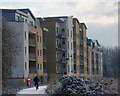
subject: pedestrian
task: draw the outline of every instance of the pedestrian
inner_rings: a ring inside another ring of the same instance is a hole
[[[39,84],[38,83],[40,80],[37,75],[34,79],[34,81],[36,89],[37,91]]]

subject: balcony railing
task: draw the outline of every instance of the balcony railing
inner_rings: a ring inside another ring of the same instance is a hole
[[[76,53],[76,49],[74,49],[74,53]]]
[[[47,49],[46,45],[47,44],[43,43],[43,49]]]
[[[46,62],[47,61],[46,56],[43,56],[43,62]]]
[[[74,64],[76,64],[76,58],[74,61]]]
[[[62,59],[57,59],[57,62],[60,63],[62,62]]]
[[[76,38],[77,37],[73,36],[73,41],[76,42]]]
[[[84,55],[83,51],[80,51],[80,55]]]
[[[29,53],[29,60],[34,61],[36,61],[36,54]]]
[[[32,46],[36,46],[36,41],[33,39],[29,39],[29,45]]]
[[[34,68],[30,67],[29,69],[29,73],[36,73],[36,68]]]
[[[66,58],[63,58],[62,61],[62,63],[66,63]]]
[[[83,40],[81,39],[79,40],[81,45],[83,45]]]
[[[81,59],[80,64],[80,65],[84,65],[84,63]]]

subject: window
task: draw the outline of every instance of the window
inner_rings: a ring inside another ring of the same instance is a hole
[[[37,41],[39,41],[38,31],[37,34]]]
[[[40,64],[40,70],[42,70],[42,64]]]
[[[38,50],[38,57],[39,55],[39,48]]]
[[[25,32],[25,40],[26,38],[26,30]]]
[[[26,53],[26,46],[25,48],[25,55]]]
[[[63,57],[65,57],[65,53],[63,53]]]
[[[69,40],[68,42],[68,50],[69,48]]]
[[[27,63],[25,61],[25,69],[27,69]]]
[[[56,27],[57,35],[58,33],[58,27]]]
[[[41,55],[41,49],[40,51],[40,57]]]
[[[63,33],[65,30],[63,27],[62,29]]]
[[[41,35],[40,37],[40,43],[41,41]]]
[[[72,36],[72,30],[71,32],[71,38]]]
[[[72,41],[71,43],[71,50],[72,48]]]
[[[62,41],[62,44],[65,44],[65,41]]]
[[[38,65],[38,71],[39,69],[39,63]]]
[[[68,37],[69,35],[69,28],[68,30]]]

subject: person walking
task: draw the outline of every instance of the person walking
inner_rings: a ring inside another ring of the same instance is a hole
[[[34,81],[36,89],[37,91],[39,84],[38,83],[40,80],[37,75],[34,79]]]

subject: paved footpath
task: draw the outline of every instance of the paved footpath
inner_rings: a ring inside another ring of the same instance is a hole
[[[18,94],[44,94],[47,95],[46,91],[45,91],[47,87],[47,85],[43,85],[45,86],[39,86],[39,89],[37,91],[35,87],[24,89],[18,92]],[[21,95],[17,95],[19,96]],[[27,95],[25,95],[25,96],[26,96]]]

